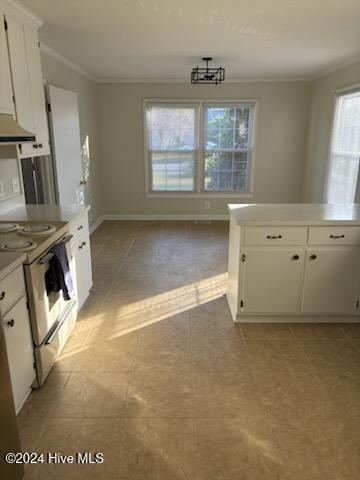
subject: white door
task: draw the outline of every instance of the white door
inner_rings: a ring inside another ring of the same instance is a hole
[[[7,45],[6,35],[3,12],[2,13],[0,9],[0,18],[1,22],[0,29],[0,113],[13,114],[14,112],[14,108],[12,94],[13,96],[12,90],[10,68]]]
[[[27,60],[29,80],[32,104],[33,115],[35,127],[36,139],[34,155],[46,155],[50,153],[49,136],[46,109],[45,93],[44,88],[41,63],[38,34],[38,31],[24,26],[25,45]]]
[[[30,325],[25,297],[22,297],[10,311],[3,317],[3,325],[5,336],[10,374],[16,411],[18,411],[30,390],[35,377],[33,347],[30,329]]]
[[[73,92],[53,86],[48,86],[48,98],[50,105],[50,122],[56,178],[58,197],[59,204],[80,204],[84,203],[84,189],[82,179],[81,150],[77,94]]]
[[[308,313],[356,313],[359,296],[359,282],[360,252],[356,247],[330,248],[317,248],[309,249],[306,253],[306,261],[303,306],[302,311]]]
[[[7,17],[7,22],[8,28],[7,33],[9,45],[10,61],[11,68],[13,89],[15,98],[15,108],[17,121],[21,127],[32,133],[36,132],[33,114],[30,87],[28,75],[26,52],[23,26],[15,21],[11,17]],[[31,156],[33,152],[33,143],[23,143],[21,149],[22,154]]]
[[[304,251],[298,248],[275,249],[273,248],[250,248],[245,250],[245,259],[244,263],[242,296],[243,306],[239,311],[250,313],[285,313],[298,312],[300,308],[303,269],[304,261]]]

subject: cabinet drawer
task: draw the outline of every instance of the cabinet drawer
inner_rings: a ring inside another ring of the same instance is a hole
[[[69,228],[69,232],[74,236],[73,241],[83,238],[86,239],[89,235],[89,231],[88,218],[87,211],[86,213],[82,215],[82,216],[75,220],[70,222]]]
[[[360,227],[354,226],[347,226],[343,227],[339,226],[332,227],[314,227],[310,228],[309,233],[309,239],[308,243],[311,245],[329,245],[333,246],[342,245],[360,245]]]
[[[25,294],[25,285],[23,269],[22,267],[18,267],[0,282],[0,313],[5,314],[18,300],[21,297]]]
[[[245,245],[268,245],[266,246],[275,245],[302,245],[306,243],[307,232],[307,228],[303,227],[247,227],[245,231]]]

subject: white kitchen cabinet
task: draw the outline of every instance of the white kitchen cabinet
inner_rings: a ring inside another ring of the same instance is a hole
[[[242,287],[241,303],[240,307],[243,312],[272,313],[286,313],[295,311],[299,309],[301,300],[302,280],[304,260],[304,252],[297,248],[288,249],[283,248],[279,249],[267,248],[249,248],[244,250],[243,259],[244,266]]]
[[[306,313],[342,313],[355,314],[358,308],[359,294],[359,289],[360,257],[358,248],[345,247],[333,248],[312,248],[307,250],[306,255],[306,263],[304,287],[304,294],[302,311]]]
[[[5,336],[9,367],[11,380],[16,411],[18,412],[31,390],[31,386],[35,378],[35,374],[33,350],[28,312],[26,305],[26,297],[22,297],[3,318],[3,325]]]
[[[69,230],[73,237],[71,245],[72,255],[73,255],[75,270],[75,284],[78,302],[78,308],[80,309],[86,300],[93,285],[91,259],[90,240],[89,235],[88,216],[87,212],[78,218],[70,222]]]
[[[6,15],[7,32],[7,36],[10,58],[10,64],[17,122],[28,131],[35,134],[36,138],[35,143],[25,143],[20,146],[20,157],[45,155],[50,153],[45,97],[41,66],[40,52],[38,42],[38,34],[36,29],[23,24],[18,18],[14,18],[10,15]]]
[[[277,322],[282,321],[327,322],[360,321],[360,206],[299,205],[258,205],[231,207],[227,298],[233,320],[241,322]]]
[[[29,394],[36,375],[34,364],[33,342],[32,341],[29,316],[27,306],[27,301],[23,268],[21,266],[16,268],[0,281],[0,322],[4,332],[10,373],[12,388],[16,411],[18,412]]]
[[[9,46],[11,72],[12,74],[12,81],[15,103],[16,118],[19,125],[29,132],[35,133],[35,127],[32,106],[29,80],[28,75],[23,25],[19,23],[7,15],[6,19],[7,27],[7,35]],[[24,143],[21,147],[21,154],[27,156],[31,156],[33,151],[33,143]]]
[[[4,14],[0,7],[0,18],[1,22],[0,29],[0,113],[10,114],[14,113],[13,97],[10,68],[7,44],[4,15]]]
[[[36,155],[46,155],[50,153],[49,136],[46,108],[45,92],[44,88],[40,55],[39,44],[38,31],[28,27],[24,27],[25,46],[26,52],[28,71],[30,90],[31,93],[32,107],[36,138],[36,143],[33,145],[36,151]]]

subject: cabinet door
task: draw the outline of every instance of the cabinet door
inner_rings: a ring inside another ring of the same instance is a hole
[[[92,286],[92,278],[91,255],[89,237],[77,243],[75,250],[76,280],[77,287],[78,303],[79,309],[81,308],[88,296],[90,290]]]
[[[8,38],[13,89],[15,98],[15,108],[17,121],[21,127],[32,133],[36,133],[32,109],[32,105],[30,87],[28,75],[26,52],[23,26],[15,21],[11,17],[7,17],[7,23],[8,27],[7,34]],[[33,143],[23,143],[20,154],[32,156],[33,152]]]
[[[10,64],[8,54],[6,35],[3,12],[2,13],[0,9],[0,18],[1,22],[0,29],[0,113],[12,114],[14,113],[13,96],[12,90],[10,68]]]
[[[327,248],[309,249],[306,254],[306,261],[303,306],[302,311],[308,313],[356,313],[359,294],[360,257],[358,248],[354,247],[332,248]]]
[[[25,50],[26,48],[27,63],[30,89],[32,104],[32,108],[35,127],[36,139],[35,150],[33,155],[45,155],[50,153],[49,140],[49,136],[47,119],[45,95],[42,72],[38,35],[38,31],[24,26]]]
[[[243,276],[243,293],[242,295],[243,307],[240,311],[245,313],[285,313],[298,312],[300,308],[303,275],[304,255],[303,250],[295,248],[281,249],[250,248],[245,250],[245,258]]]
[[[7,349],[8,360],[12,386],[16,412],[20,409],[28,393],[35,378],[34,360],[33,351],[33,345],[30,330],[30,325],[25,297],[22,297],[8,313],[3,317],[3,324]]]

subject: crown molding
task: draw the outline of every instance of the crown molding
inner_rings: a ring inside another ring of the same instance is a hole
[[[127,78],[121,77],[117,78],[97,77],[95,81],[98,83],[131,83],[146,84],[150,83],[165,84],[186,84],[190,85],[190,79],[177,79],[171,78],[167,79],[161,78],[140,78],[134,77]],[[253,78],[235,78],[227,79],[221,84],[217,85],[217,87],[227,84],[252,83],[256,82],[260,83],[279,82],[306,82],[311,80],[305,77],[276,78],[255,77]],[[199,86],[194,85],[194,88],[198,88]]]
[[[38,28],[44,23],[44,20],[39,16],[35,14],[21,3],[16,0],[1,0],[0,2],[4,7],[5,13],[12,13],[15,15],[20,15],[25,18]]]
[[[330,74],[352,65],[360,61],[360,55],[351,58],[346,61],[342,62],[342,63],[324,70],[310,78],[309,81],[314,81],[319,79]]]
[[[72,61],[67,58],[54,50],[50,47],[40,41],[40,49],[42,53],[48,56],[53,58],[81,75],[94,82],[98,82],[98,79],[82,68],[80,67]]]

